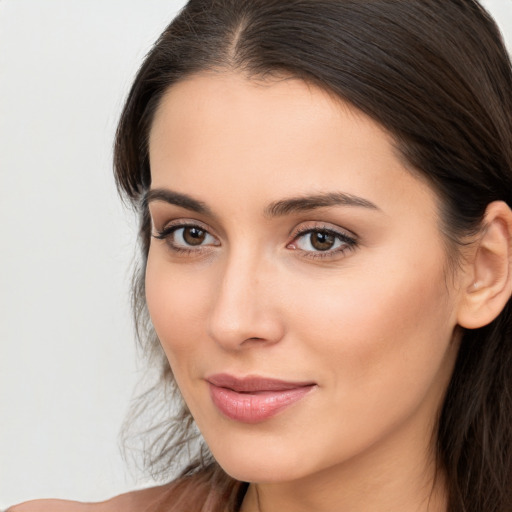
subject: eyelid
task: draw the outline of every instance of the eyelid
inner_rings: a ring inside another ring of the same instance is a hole
[[[162,228],[157,227],[159,223],[153,221],[152,226],[153,230],[160,233],[174,229],[189,227],[197,227],[218,239],[218,236],[215,235],[211,227],[205,223],[199,220],[191,218],[178,218],[166,222],[162,222]]]
[[[341,237],[357,241],[359,237],[352,231],[348,229],[337,226],[327,222],[315,221],[311,221],[307,222],[302,222],[292,230],[290,234],[290,238],[294,239],[298,236],[303,235],[309,232],[313,232],[320,231],[329,232],[335,235],[339,235]]]

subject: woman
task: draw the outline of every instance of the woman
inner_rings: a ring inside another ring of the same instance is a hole
[[[299,510],[504,512],[512,510],[512,350],[510,298],[512,289],[512,69],[495,24],[477,2],[469,0],[358,1],[347,0],[192,0],[161,36],[137,75],[120,121],[115,148],[115,167],[119,189],[140,210],[142,262],[134,293],[137,324],[147,352],[163,360],[160,397],[171,396],[176,383],[185,402],[147,452],[154,469],[168,469],[189,455],[189,467],[172,483],[93,505],[48,502],[20,505],[12,510],[182,510],[262,512]],[[206,444],[197,441],[196,424]]]

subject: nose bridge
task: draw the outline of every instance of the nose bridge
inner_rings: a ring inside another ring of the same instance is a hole
[[[270,296],[272,288],[272,263],[246,246],[232,249],[226,256],[219,278],[217,291],[214,296],[209,322],[210,335],[220,344],[231,349],[239,348],[250,340],[271,343],[278,341],[282,335],[282,327]]]

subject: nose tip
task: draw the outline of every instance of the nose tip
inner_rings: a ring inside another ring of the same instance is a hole
[[[236,319],[232,317],[226,321],[218,316],[210,322],[210,337],[218,344],[227,349],[236,350],[256,344],[272,344],[278,342],[282,336],[280,331],[275,325],[274,321],[272,326],[269,321],[256,320],[250,323],[246,321],[240,322]]]
[[[253,272],[239,272],[226,272],[215,296],[208,324],[209,334],[213,340],[227,350],[237,350],[255,345],[272,344],[277,343],[282,337],[284,333],[283,323],[275,303],[271,297],[273,288],[266,285],[264,275]]]

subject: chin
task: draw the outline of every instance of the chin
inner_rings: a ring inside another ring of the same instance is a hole
[[[280,483],[298,480],[305,475],[298,472],[296,468],[285,467],[280,465],[270,464],[253,465],[244,463],[224,465],[220,464],[224,471],[233,478],[239,481],[254,483]]]
[[[211,450],[216,460],[225,472],[233,478],[240,481],[255,483],[276,483],[296,480],[305,476],[308,471],[303,459],[297,456],[297,450],[293,450],[290,454],[278,449],[274,450],[270,444],[268,447],[257,450],[241,450],[235,443],[228,452],[216,450]]]

